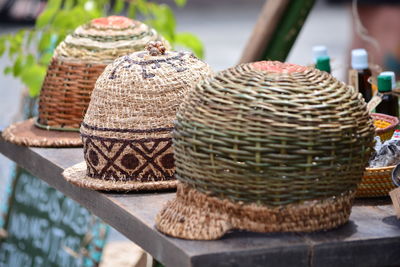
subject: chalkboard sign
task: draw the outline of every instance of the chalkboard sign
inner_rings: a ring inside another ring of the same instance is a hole
[[[0,243],[0,266],[35,266],[52,266],[56,267],[73,266],[96,266],[100,259],[108,227],[86,209],[71,199],[66,197],[60,192],[52,188],[42,181],[20,168],[17,168],[13,185],[10,191],[8,207],[3,227],[7,235]]]

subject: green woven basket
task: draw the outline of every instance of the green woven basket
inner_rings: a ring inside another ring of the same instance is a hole
[[[161,212],[157,220],[157,228],[170,235],[184,238],[203,239],[217,238],[229,229],[236,228],[257,231],[310,231],[333,228],[347,221],[355,189],[361,178],[371,151],[374,129],[364,101],[358,92],[324,72],[311,68],[277,62],[258,62],[238,66],[219,73],[215,77],[200,84],[185,100],[180,108],[175,125],[174,140],[176,176],[181,183],[176,199]]]

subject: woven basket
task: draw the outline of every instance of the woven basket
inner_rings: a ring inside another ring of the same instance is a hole
[[[382,142],[390,139],[394,133],[395,129],[399,123],[399,119],[396,117],[391,116],[384,114],[376,113],[372,113],[371,115],[373,119],[376,130],[375,129],[376,134],[380,136]]]
[[[392,172],[395,166],[386,166],[388,167],[370,168],[366,168],[361,182],[358,186],[356,194],[356,198],[379,197],[388,196],[390,191],[396,188],[392,181]],[[372,113],[371,116],[373,119],[374,124],[376,128],[375,133],[380,136],[382,142],[391,139],[396,127],[399,123],[399,119],[395,117],[384,114],[376,113]]]
[[[147,42],[163,39],[152,29],[140,22],[117,16],[96,19],[85,25],[79,27],[57,47],[42,87],[39,103],[39,115],[36,126],[46,129],[69,131],[78,131],[90,100],[90,96],[98,77],[103,71],[106,66],[118,57],[137,51],[143,50]]]
[[[378,197],[389,196],[389,192],[395,188],[395,186],[392,180],[392,171],[397,166],[386,166],[388,167],[374,168],[366,168],[361,182],[358,187],[356,194],[356,197],[360,198],[373,197]]]
[[[97,81],[88,110],[86,114],[80,130],[84,146],[84,153],[85,161],[64,171],[64,177],[69,181],[79,186],[100,190],[117,190],[121,191],[140,190],[157,190],[175,188],[176,182],[174,175],[175,169],[173,155],[171,134],[177,108],[188,91],[200,80],[210,75],[211,71],[208,65],[186,52],[168,52],[164,54],[152,56],[146,51],[142,51],[119,58],[109,65]]]
[[[175,237],[191,239],[217,239],[232,228],[262,232],[303,232],[334,228],[346,222],[349,216],[355,189],[360,180],[372,149],[374,128],[362,96],[353,89],[324,72],[302,66],[268,61],[241,65],[219,73],[211,80],[207,80],[197,86],[197,90],[190,92],[178,111],[174,134],[176,176],[179,181],[177,197],[166,205],[156,218],[156,227],[162,232]]]

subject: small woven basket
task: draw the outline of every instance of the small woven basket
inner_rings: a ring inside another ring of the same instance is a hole
[[[395,129],[399,123],[399,119],[396,117],[378,113],[372,113],[371,116],[373,119],[374,124],[376,128],[375,133],[379,136],[380,136],[382,142],[390,139],[394,133]]]
[[[78,131],[88,106],[93,88],[97,79],[107,65],[118,57],[137,51],[143,50],[148,41],[164,40],[155,31],[141,22],[118,16],[110,16],[110,17],[95,19],[85,25],[79,27],[61,43],[56,49],[41,90],[39,101],[39,115],[35,126],[46,129],[65,131]]]
[[[392,181],[392,172],[395,166],[389,166],[385,167],[371,168],[366,168],[361,182],[358,186],[356,193],[356,197],[358,198],[381,197],[389,195],[389,192],[395,188],[395,186]],[[396,127],[399,123],[399,119],[395,117],[384,114],[376,113],[372,113],[371,116],[373,119],[375,130],[376,135],[380,136],[382,142],[391,139]]]
[[[356,197],[359,198],[378,197],[389,196],[389,192],[395,188],[395,186],[392,180],[392,171],[397,166],[386,166],[388,167],[372,168],[366,168],[361,182],[357,188]]]
[[[372,149],[374,132],[374,127],[361,94],[325,72],[297,65],[277,62],[258,62],[238,66],[218,73],[213,79],[204,81],[191,91],[178,110],[173,139],[175,152],[176,176],[179,181],[177,196],[165,206],[156,219],[156,227],[162,232],[171,236],[189,239],[216,239],[233,228],[261,232],[305,232],[335,228],[348,220],[357,185],[360,181]]]

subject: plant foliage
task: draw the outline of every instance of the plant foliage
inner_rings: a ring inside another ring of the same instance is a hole
[[[178,45],[191,49],[198,57],[203,58],[203,46],[200,40],[195,36],[189,33],[176,33],[176,20],[172,10],[167,4],[158,4],[144,0],[116,0],[112,1],[108,0],[48,0],[45,8],[36,21],[35,26],[31,29],[23,29],[15,33],[0,36],[0,57],[7,53],[13,64],[4,68],[4,73],[12,75],[19,78],[28,87],[30,96],[34,97],[38,96],[44,78],[46,73],[47,66],[50,62],[53,54],[54,48],[71,32],[80,25],[88,22],[94,18],[106,16],[110,14],[119,14],[123,13],[131,18],[136,18],[139,14],[143,17],[146,23],[154,28],[168,40],[173,46]],[[186,0],[175,0],[176,5],[180,7],[186,5]]]

